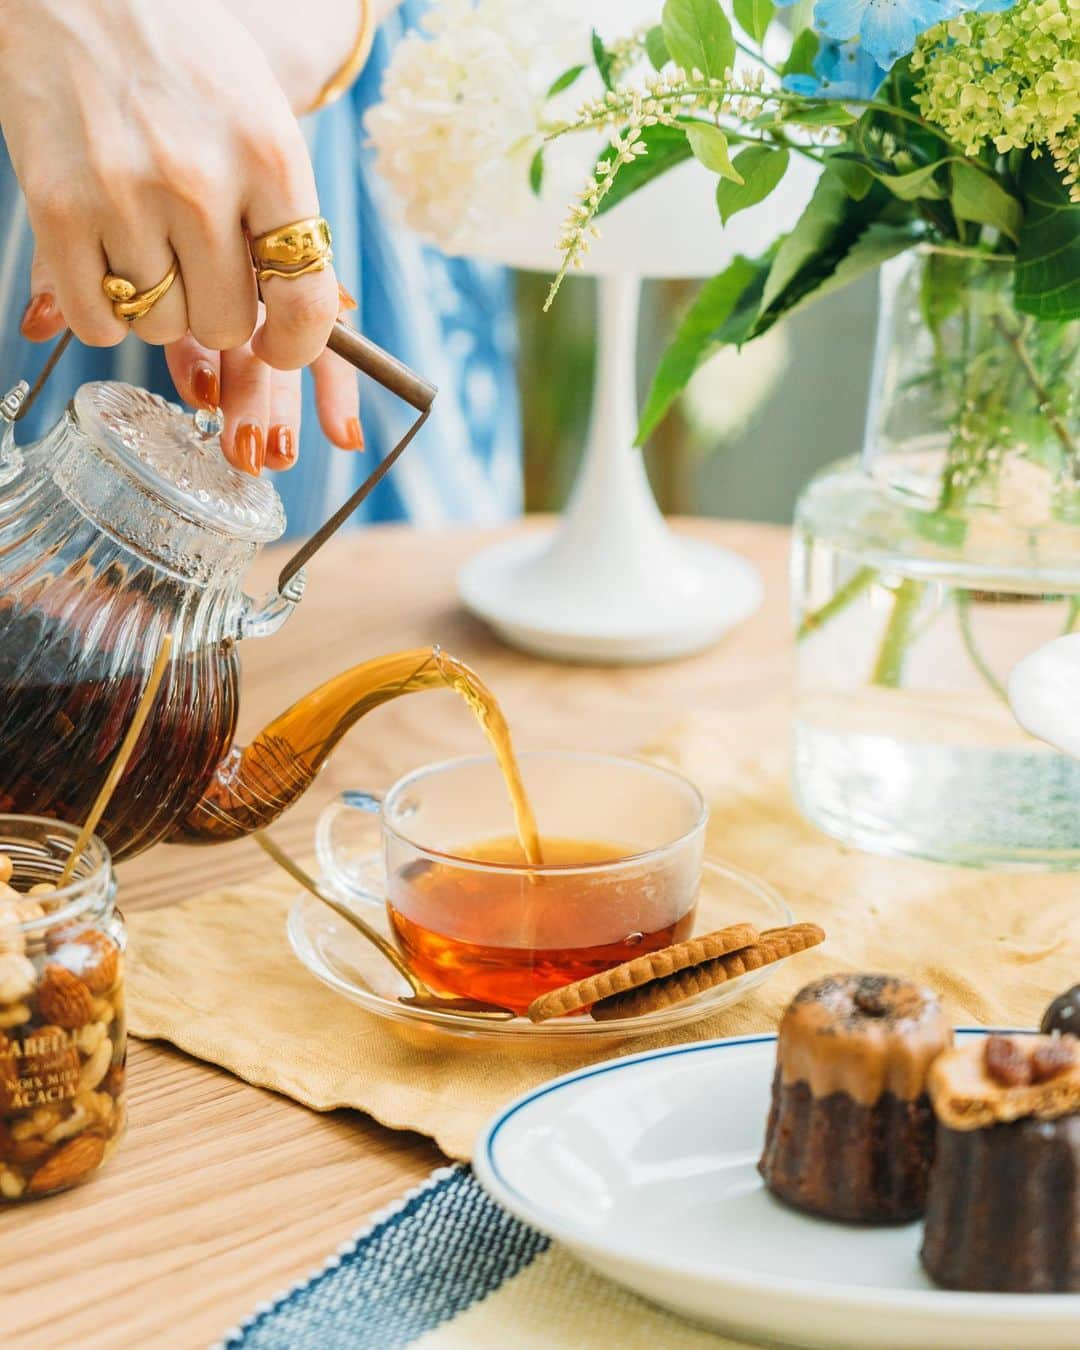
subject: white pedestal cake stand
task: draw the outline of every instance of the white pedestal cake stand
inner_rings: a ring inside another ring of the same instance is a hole
[[[585,271],[599,277],[597,377],[585,456],[566,511],[555,531],[500,543],[469,560],[458,577],[462,602],[508,642],[535,654],[561,659],[625,664],[670,659],[708,647],[761,604],[762,583],[750,564],[731,552],[675,535],[666,525],[653,497],[640,452],[633,445],[637,421],[635,365],[640,278],[711,277],[738,252],[757,253],[800,211],[812,190],[815,170],[797,159],[777,192],[762,205],[737,215],[722,232],[714,203],[714,179],[697,164],[686,163],[638,193],[603,220],[603,238],[593,246]],[[483,244],[483,256],[527,270],[552,270],[554,241],[566,201],[551,191],[528,219],[515,222]]]
[[[599,284],[598,366],[588,443],[579,476],[560,526],[553,532],[510,539],[472,558],[458,575],[462,601],[509,643],[535,654],[569,660],[627,663],[669,659],[706,647],[759,606],[763,588],[752,565],[733,553],[675,535],[665,523],[652,494],[640,452],[633,448],[636,420],[634,368],[640,281],[636,276],[603,277]]]

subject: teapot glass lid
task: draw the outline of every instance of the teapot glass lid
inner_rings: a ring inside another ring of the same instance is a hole
[[[267,543],[279,537],[285,529],[285,515],[279,496],[269,481],[235,470],[224,457],[218,434],[202,434],[192,416],[157,395],[122,383],[94,382],[80,387],[72,402],[72,414],[77,425],[107,463],[156,500],[193,523],[223,535],[256,543]]]

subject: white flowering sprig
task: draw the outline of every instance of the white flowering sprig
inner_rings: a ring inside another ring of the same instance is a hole
[[[685,129],[705,117],[720,131],[722,117],[759,124],[772,112],[776,132],[780,129],[782,110],[786,104],[806,105],[807,100],[766,86],[766,72],[759,67],[739,71],[727,70],[722,78],[708,78],[699,70],[674,67],[648,75],[641,87],[616,84],[601,96],[583,101],[574,117],[548,131],[548,141],[571,133],[604,130],[611,131],[610,151],[600,158],[571,207],[555,247],[564,255],[543,308],[548,310],[569,270],[582,267],[592,239],[601,237],[594,220],[615,183],[619,170],[648,154],[645,130],[658,125]],[[731,131],[721,137],[725,150],[728,137],[752,143],[767,143],[765,135],[749,135]],[[742,177],[728,164],[724,175],[741,184]],[[818,139],[830,136],[831,128],[821,128]]]

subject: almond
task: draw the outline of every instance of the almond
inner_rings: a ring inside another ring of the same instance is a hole
[[[76,1029],[93,1020],[93,998],[87,986],[77,977],[62,965],[51,964],[46,967],[37,992],[38,1006],[41,1016],[49,1022],[65,1029]]]
[[[101,1164],[105,1151],[105,1141],[97,1135],[82,1134],[61,1147],[32,1175],[28,1188],[30,1193],[37,1194],[69,1186],[84,1178]]]
[[[94,930],[87,930],[75,936],[67,934],[63,942],[56,946],[50,934],[49,950],[54,960],[77,976],[94,995],[103,995],[115,985],[119,971],[119,954],[116,946],[104,933]]]
[[[13,1142],[7,1156],[10,1162],[20,1164],[35,1164],[41,1161],[51,1150],[53,1146],[42,1139],[30,1139]]]

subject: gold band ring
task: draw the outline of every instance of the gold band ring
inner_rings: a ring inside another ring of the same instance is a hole
[[[179,264],[175,255],[168,271],[159,283],[140,294],[130,281],[110,273],[105,276],[102,287],[106,295],[112,302],[113,311],[118,319],[129,322],[145,317],[156,304],[169,291],[179,274]]]
[[[324,270],[333,261],[332,236],[329,224],[323,217],[304,219],[265,233],[251,240],[251,255],[260,283],[271,277],[292,279]]]

